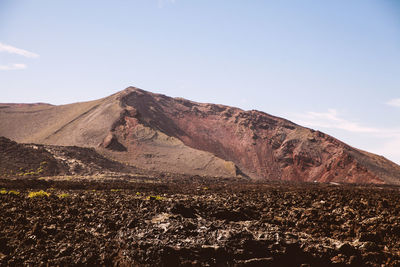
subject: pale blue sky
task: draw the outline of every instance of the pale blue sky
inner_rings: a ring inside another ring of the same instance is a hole
[[[60,104],[101,98],[132,85],[151,91],[173,96],[178,96],[201,102],[219,103],[249,109],[258,109],[328,133],[356,147],[380,154],[400,164],[400,0],[291,0],[229,0],[174,0],[113,0],[80,1],[72,0],[0,0],[0,102],[45,102]]]

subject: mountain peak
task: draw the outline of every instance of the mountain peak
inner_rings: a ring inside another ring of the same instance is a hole
[[[303,127],[287,120],[255,110],[247,111],[229,106],[195,102],[181,98],[174,98],[146,91],[136,87],[129,87],[107,98],[87,102],[47,108],[24,113],[18,112],[11,106],[0,110],[0,134],[20,142],[26,142],[94,147],[105,156],[143,168],[167,172],[226,177],[242,175],[255,179],[333,182],[378,183],[400,184],[400,166],[379,156],[356,149],[324,133]],[[16,119],[21,124],[15,125]]]
[[[121,98],[128,95],[132,93],[146,94],[151,93],[147,91],[134,86],[130,86],[112,95],[113,96],[117,96],[118,99],[122,99]]]

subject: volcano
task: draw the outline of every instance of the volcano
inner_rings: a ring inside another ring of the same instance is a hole
[[[149,92],[133,87],[124,90],[105,98],[93,101],[57,106],[43,103],[31,104],[0,104],[0,135],[22,143],[31,143],[62,146],[73,146],[94,148],[97,152],[110,159],[140,168],[162,172],[219,177],[240,177],[256,180],[281,180],[290,181],[400,184],[400,166],[380,156],[354,148],[324,133],[300,126],[288,120],[270,115],[256,110],[247,111],[237,108],[223,105],[193,102],[182,98],[175,98]]]

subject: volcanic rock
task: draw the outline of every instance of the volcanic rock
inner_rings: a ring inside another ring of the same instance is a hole
[[[0,137],[0,177],[22,177],[26,178],[40,176],[69,175],[90,175],[104,173],[109,174],[113,172],[122,173],[132,172],[133,168],[106,158],[98,153],[92,148],[88,148],[61,146],[30,144],[21,144],[4,137]]]
[[[400,184],[400,166],[382,157],[352,147],[324,133],[300,126],[290,121],[255,110],[247,111],[232,107],[222,105],[199,103],[179,98],[172,98],[164,95],[151,93],[134,87],[130,87],[109,97],[93,101],[59,106],[41,104],[33,105],[0,105],[0,134],[17,141],[44,144],[92,147],[102,154],[109,158],[143,168],[165,172],[224,177],[247,176],[255,179],[330,182]]]

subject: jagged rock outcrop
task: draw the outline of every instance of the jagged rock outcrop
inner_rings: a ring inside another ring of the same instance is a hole
[[[6,107],[0,109],[0,134],[22,142],[33,142],[62,145],[71,145],[96,147],[99,152],[111,158],[145,168],[161,171],[227,177],[241,174],[256,179],[364,183],[379,183],[400,184],[400,167],[392,162],[382,157],[356,149],[324,133],[303,127],[286,120],[256,110],[246,111],[237,108],[221,105],[198,103],[180,98],[173,98],[131,87],[109,97],[94,101],[61,106]],[[25,122],[15,127],[11,122],[17,119]]]

